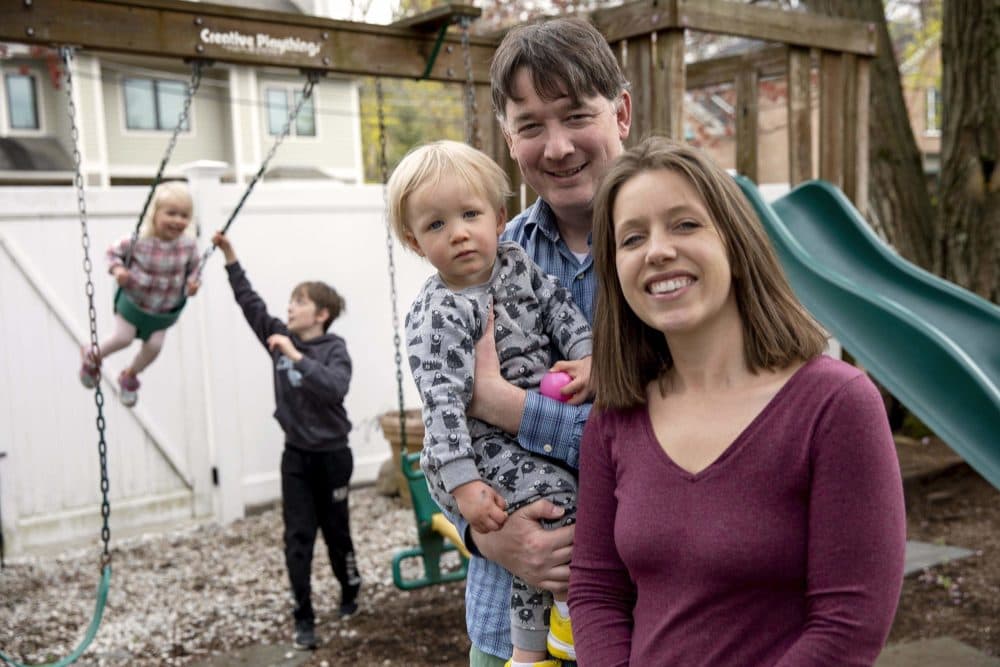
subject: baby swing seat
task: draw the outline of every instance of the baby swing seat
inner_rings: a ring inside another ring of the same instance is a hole
[[[137,337],[144,341],[148,341],[149,337],[157,331],[168,328],[175,323],[184,307],[186,302],[186,297],[182,297],[178,305],[169,311],[160,313],[146,311],[135,304],[128,296],[123,289],[119,288],[116,293],[114,301],[114,310],[137,329]]]

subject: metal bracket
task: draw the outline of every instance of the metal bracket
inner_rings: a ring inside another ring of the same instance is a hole
[[[482,12],[480,8],[470,5],[446,4],[414,16],[402,19],[391,24],[394,27],[407,28],[417,32],[426,33],[437,31],[437,35],[424,70],[419,79],[427,79],[432,71],[448,28],[452,25],[465,21],[470,22],[480,16]]]

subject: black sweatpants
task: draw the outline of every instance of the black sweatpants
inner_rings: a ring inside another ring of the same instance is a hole
[[[348,490],[353,468],[353,455],[349,448],[328,452],[311,452],[285,447],[281,464],[285,552],[286,564],[295,601],[294,617],[296,621],[315,621],[311,600],[311,563],[318,529],[322,531],[333,572],[342,587],[342,603],[353,601],[358,591],[361,581],[356,564],[349,523]]]

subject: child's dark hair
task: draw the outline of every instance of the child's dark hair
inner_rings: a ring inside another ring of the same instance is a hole
[[[345,304],[343,297],[331,286],[321,281],[306,281],[297,285],[292,292],[293,296],[304,294],[316,305],[317,311],[326,308],[330,316],[323,324],[324,332],[328,330],[333,321],[337,319],[344,310]]]

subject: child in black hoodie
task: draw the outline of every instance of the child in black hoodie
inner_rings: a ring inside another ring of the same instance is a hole
[[[226,268],[234,296],[253,332],[270,352],[274,365],[275,417],[286,434],[281,464],[285,557],[294,599],[295,645],[301,649],[316,649],[315,619],[311,601],[311,564],[317,529],[322,531],[334,574],[342,586],[340,614],[347,617],[357,610],[356,598],[361,584],[349,529],[348,490],[354,462],[347,438],[351,427],[343,403],[350,381],[352,366],[343,338],[326,331],[344,309],[343,298],[330,286],[321,282],[302,282],[293,289],[289,302],[287,324],[269,314],[263,300],[252,288],[227,236],[217,232],[211,241],[225,254]]]

